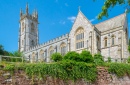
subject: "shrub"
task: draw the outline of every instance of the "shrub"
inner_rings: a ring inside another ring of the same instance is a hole
[[[108,62],[111,62],[111,57],[108,57]]]
[[[61,61],[63,57],[62,56],[60,53],[55,53],[51,55],[51,59],[55,61],[55,62],[60,61]]]
[[[95,54],[94,57],[94,61],[96,65],[103,65],[104,62],[103,57],[102,55],[98,53],[99,54]]]
[[[130,63],[130,55],[127,60],[128,63]]]
[[[130,52],[130,44],[128,47],[128,51]]]
[[[66,59],[71,60],[80,61],[80,58],[78,53],[74,51],[70,51],[72,52],[68,52],[64,57],[65,60],[68,60]]]
[[[129,64],[119,63],[111,63],[109,66],[108,71],[111,73],[115,74],[119,77],[122,77],[126,75],[130,76],[130,65]]]
[[[94,62],[94,60],[90,52],[85,50],[84,49],[80,55],[80,60],[84,62],[90,63]]]

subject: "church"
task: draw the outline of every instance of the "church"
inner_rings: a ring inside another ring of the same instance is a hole
[[[69,34],[66,34],[46,42],[42,44],[39,44],[39,40],[38,23],[38,13],[36,10],[31,14],[29,14],[29,9],[27,4],[26,7],[26,13],[23,13],[22,10],[20,11],[19,32],[19,39],[18,43],[19,51],[24,53],[25,58],[27,61],[34,62],[42,61],[45,62],[51,62],[51,55],[56,52],[61,53],[61,55],[65,55],[67,52],[71,51],[75,51],[79,53],[83,50],[87,50],[91,52],[92,54],[93,55],[100,52],[106,62],[108,58],[109,57],[111,58],[113,62],[119,62],[124,61],[128,58],[129,54],[128,50],[128,21],[127,14],[125,11],[124,13],[107,20],[97,24],[92,24],[82,12],[83,11],[79,10],[76,18],[71,29],[70,30]]]

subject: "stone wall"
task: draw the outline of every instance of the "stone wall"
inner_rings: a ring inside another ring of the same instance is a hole
[[[107,68],[103,67],[98,67],[98,69],[97,67],[98,71],[97,75],[98,73],[97,79],[93,84],[85,81],[82,79],[80,79],[76,81],[75,82],[71,80],[67,81],[63,81],[63,80],[50,77],[49,76],[43,79],[38,80],[35,75],[33,78],[33,80],[27,76],[26,75],[22,70],[20,70],[16,72],[15,72],[13,76],[8,72],[7,72],[0,70],[0,85],[130,85],[130,78],[127,76],[125,76],[121,78],[116,77],[116,75],[114,74],[109,74]]]

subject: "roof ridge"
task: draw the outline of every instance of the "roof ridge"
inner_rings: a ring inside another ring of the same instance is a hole
[[[124,13],[120,14],[109,19],[103,21],[93,25],[98,25],[102,23],[104,23],[111,20],[116,18],[122,15],[125,15],[127,13]]]

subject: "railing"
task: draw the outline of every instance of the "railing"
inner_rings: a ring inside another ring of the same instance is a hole
[[[18,57],[10,56],[6,56],[0,55],[0,62],[4,61],[9,62],[21,62],[32,63],[45,62],[46,62],[46,59],[37,59],[31,58],[27,58],[23,56],[24,57]]]
[[[24,57],[18,57],[10,56],[6,56],[0,55],[0,62],[4,61],[9,62],[24,62]]]

